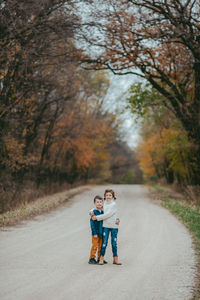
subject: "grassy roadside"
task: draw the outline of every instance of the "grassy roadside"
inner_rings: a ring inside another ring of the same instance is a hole
[[[196,281],[197,281],[192,300],[196,300],[200,299],[200,206],[196,206],[191,203],[186,202],[183,195],[177,193],[171,189],[167,187],[155,185],[151,185],[150,188],[153,193],[153,197],[159,201],[161,205],[171,211],[175,215],[176,215],[181,222],[187,227],[193,238],[193,242],[196,254],[197,260],[197,272]]]
[[[36,199],[35,201],[30,203],[26,203],[18,208],[0,215],[0,228],[2,229],[7,226],[12,226],[24,221],[40,215],[51,211],[66,203],[70,204],[70,200],[76,195],[90,188],[90,186],[81,186],[66,191],[64,192],[56,193],[52,195]]]

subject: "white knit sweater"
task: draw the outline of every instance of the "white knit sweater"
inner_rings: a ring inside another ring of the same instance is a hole
[[[104,207],[103,205],[104,213],[100,215],[97,215],[96,217],[98,222],[99,221],[103,220],[103,227],[112,228],[117,228],[120,226],[115,224],[117,218],[117,208],[115,200],[113,200],[109,202],[107,201],[104,202]]]

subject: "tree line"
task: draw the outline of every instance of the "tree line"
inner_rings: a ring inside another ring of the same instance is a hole
[[[0,90],[0,176],[1,212],[5,211],[45,193],[58,190],[63,186],[83,182],[102,182],[106,181],[127,182],[141,181],[142,176],[135,156],[123,141],[118,131],[119,123],[114,114],[105,110],[103,104],[103,100],[109,85],[109,77],[104,71],[98,73],[87,71],[81,68],[81,59],[83,52],[77,45],[77,36],[81,29],[80,16],[76,13],[77,5],[82,1],[63,1],[59,0],[33,1],[22,1],[10,0],[1,2],[0,11],[0,21],[1,31],[0,36],[1,50],[0,57],[1,61]]]
[[[133,112],[131,113],[136,114],[141,126],[141,133],[142,139],[139,143],[136,151],[139,162],[144,174],[145,178],[153,180],[160,180],[164,179],[168,184],[176,183],[183,186],[194,185],[194,177],[196,181],[196,173],[198,169],[198,162],[195,156],[197,147],[189,138],[186,131],[181,123],[174,114],[172,110],[167,109],[162,103],[162,95],[149,84],[139,83],[131,86],[130,91],[130,95],[128,98],[128,108]]]

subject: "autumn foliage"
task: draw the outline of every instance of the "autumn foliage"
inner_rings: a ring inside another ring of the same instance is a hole
[[[197,161],[198,171],[193,170],[194,177],[193,182],[200,183],[200,69],[200,3],[196,0],[181,1],[177,0],[159,1],[145,0],[130,0],[111,1],[101,0],[100,10],[97,6],[91,10],[91,14],[96,21],[85,26],[85,31],[83,37],[91,49],[99,49],[95,57],[86,52],[85,60],[82,60],[96,68],[106,68],[119,75],[131,74],[136,75],[148,82],[163,96],[160,101],[166,108],[170,108],[177,119],[181,122],[182,126],[191,142],[195,144],[196,154],[193,148],[193,154]]]
[[[137,114],[140,119],[142,130],[141,128],[142,140],[137,147],[137,156],[142,170],[146,179],[157,179],[164,180],[168,183],[177,183],[183,186],[192,185],[196,182],[193,181],[198,171],[198,161],[195,156],[196,150],[195,144],[190,141],[180,121],[177,119],[172,110],[166,108],[162,103],[162,95],[148,85],[142,85],[140,83],[132,86],[130,90],[130,96],[128,99],[129,107],[133,113]],[[151,100],[152,106],[148,105]]]
[[[0,212],[7,210],[27,201],[31,201],[38,196],[59,190],[75,184],[90,182],[97,182],[112,181],[113,175],[113,166],[117,166],[117,158],[114,163],[112,160],[115,156],[114,145],[117,140],[117,147],[125,166],[121,174],[122,178],[126,171],[127,159],[125,155],[129,152],[124,142],[120,140],[117,120],[113,113],[106,111],[103,105],[105,95],[109,86],[109,78],[107,73],[103,72],[96,73],[83,70],[80,66],[81,49],[77,49],[77,35],[81,28],[80,15],[77,15],[76,1],[51,0],[43,1],[23,1],[9,0],[2,3],[0,9],[1,43],[0,61],[1,59],[0,80],[0,186],[1,207]],[[135,178],[134,173],[131,180]],[[134,164],[138,164],[135,159]]]

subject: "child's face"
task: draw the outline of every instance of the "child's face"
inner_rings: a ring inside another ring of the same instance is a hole
[[[102,209],[103,207],[103,200],[99,199],[96,199],[95,201],[95,205],[97,209]]]
[[[113,197],[112,193],[108,192],[107,192],[105,196],[106,201],[110,201],[114,198]]]

